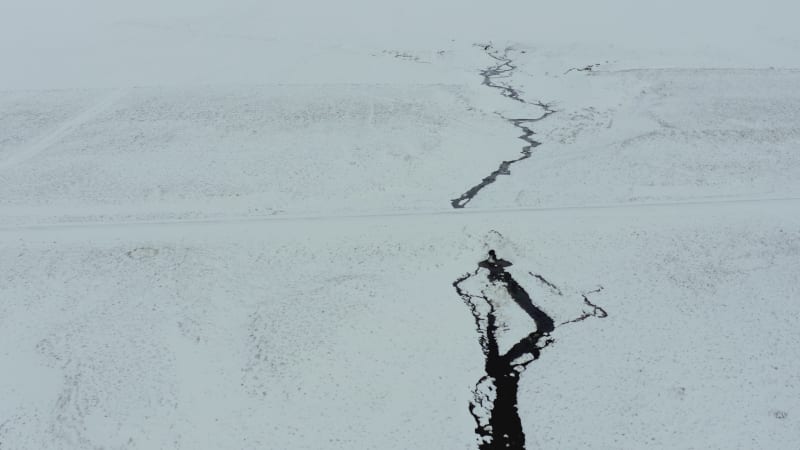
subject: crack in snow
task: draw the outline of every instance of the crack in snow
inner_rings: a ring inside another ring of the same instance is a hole
[[[509,84],[497,81],[501,79],[510,79],[517,67],[508,55],[512,48],[508,46],[502,53],[494,49],[491,44],[481,46],[486,53],[497,63],[479,72],[483,78],[482,84],[491,88],[499,90],[504,97],[527,105],[536,106],[543,110],[542,116],[532,118],[509,118],[497,113],[503,119],[522,131],[522,133],[518,138],[526,143],[521,150],[522,156],[516,159],[502,161],[496,170],[483,178],[481,182],[467,190],[457,198],[451,200],[452,207],[458,209],[463,208],[485,187],[495,182],[499,175],[511,175],[510,169],[511,165],[529,158],[533,149],[542,144],[531,137],[536,133],[528,125],[546,118],[556,112],[550,105],[540,101],[530,102],[521,97],[522,92]]]
[[[590,64],[583,67],[574,67],[569,69],[562,74],[565,75],[573,71],[584,72],[591,72],[595,69],[601,65],[601,63],[593,63],[595,64]],[[608,61],[605,62],[608,63]]]
[[[607,312],[601,307],[593,303],[588,299],[587,295],[601,292],[604,288],[601,286],[596,289],[582,294],[584,304],[592,308],[592,312],[583,311],[581,316],[571,320],[563,322],[558,326],[562,325],[579,322],[591,317],[604,318],[608,316]]]
[[[529,272],[530,275],[534,277],[540,282],[548,287],[555,293],[560,296],[564,296],[561,290],[557,286],[546,279],[541,275],[539,274],[535,274],[531,272]]]

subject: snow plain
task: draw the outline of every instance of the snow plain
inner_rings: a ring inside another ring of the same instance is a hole
[[[556,6],[510,2],[502,8],[476,4],[384,5],[351,0],[333,5],[239,2],[139,3],[134,7],[87,1],[71,6],[41,0],[3,3],[0,87],[0,443],[1,449],[178,448],[341,449],[477,448],[469,401],[484,368],[472,317],[451,284],[494,250],[514,263],[508,270],[559,323],[582,312],[582,294],[604,287],[591,297],[609,316],[566,325],[553,332],[554,342],[522,375],[518,402],[528,448],[797,448],[800,443],[800,195],[800,36],[791,25],[798,7],[778,0],[764,5],[684,2],[665,8],[618,0],[602,8],[573,0]],[[483,45],[507,51],[517,68],[505,81],[531,102],[546,102],[558,112],[530,126],[542,144],[459,210],[449,204],[504,161],[519,157],[521,131],[499,117],[538,117],[542,108],[510,100],[482,83],[480,72],[495,63]],[[557,298],[532,275],[541,274],[563,292]]]

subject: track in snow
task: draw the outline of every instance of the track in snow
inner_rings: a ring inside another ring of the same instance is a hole
[[[662,209],[678,209],[682,215],[690,212],[706,214],[722,208],[733,208],[738,205],[750,207],[756,215],[761,207],[771,207],[793,208],[800,204],[800,197],[784,197],[782,198],[736,198],[717,200],[712,200],[636,203],[580,205],[552,207],[531,207],[472,209],[457,212],[450,209],[437,210],[369,212],[348,214],[315,214],[251,215],[236,215],[220,218],[167,219],[159,220],[121,220],[60,222],[0,225],[0,232],[39,231],[48,231],[60,229],[150,227],[200,225],[224,225],[254,223],[262,224],[292,222],[331,220],[352,220],[389,219],[409,217],[427,217],[448,216],[459,217],[464,214],[476,216],[520,213],[547,214],[567,213],[571,214],[584,212],[595,217],[604,210],[608,214],[616,214],[627,210],[650,209],[649,214]]]
[[[35,141],[23,146],[4,160],[0,161],[0,171],[25,161],[31,158],[53,146],[62,138],[82,125],[109,109],[127,93],[125,90],[113,90],[102,98],[92,106],[74,117],[65,121],[47,134]]]

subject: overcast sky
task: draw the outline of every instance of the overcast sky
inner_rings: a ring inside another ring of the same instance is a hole
[[[174,75],[207,70],[216,63],[256,72],[279,63],[280,50],[300,43],[293,53],[325,44],[408,46],[414,48],[434,47],[440,42],[453,40],[513,40],[536,44],[571,43],[655,49],[703,49],[740,55],[743,66],[749,63],[787,67],[800,67],[800,33],[795,22],[800,13],[797,1],[775,0],[742,2],[724,0],[656,2],[629,0],[594,1],[570,0],[555,2],[513,0],[486,2],[405,0],[401,2],[381,2],[362,0],[269,2],[249,0],[145,0],[134,2],[87,0],[67,2],[56,0],[0,0],[0,47],[3,69],[0,73],[0,88],[7,89],[136,82],[151,83],[176,79]],[[147,70],[148,66],[159,66],[158,75]]]

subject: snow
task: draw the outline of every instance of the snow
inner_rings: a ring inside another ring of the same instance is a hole
[[[601,5],[573,0],[556,4],[377,2],[145,2],[127,5],[87,0],[70,5],[44,0],[0,4],[0,360],[0,449],[168,448],[379,449],[477,448],[474,422],[468,409],[476,384],[485,373],[473,317],[451,284],[495,250],[536,303],[561,325],[585,312],[584,294],[609,314],[559,326],[551,343],[521,375],[518,406],[528,448],[797,448],[800,443],[800,284],[800,93],[800,37],[793,22],[799,9],[793,2],[687,2],[660,6],[620,0]],[[520,157],[520,130],[501,118],[539,117],[543,109],[506,98],[482,83],[480,71],[496,63],[484,46],[507,51],[517,68],[504,81],[530,103],[542,101],[558,112],[530,126],[541,144],[460,210],[449,204],[505,161]],[[532,330],[500,288],[490,293],[502,304],[504,350]],[[558,286],[559,295],[534,275]]]

